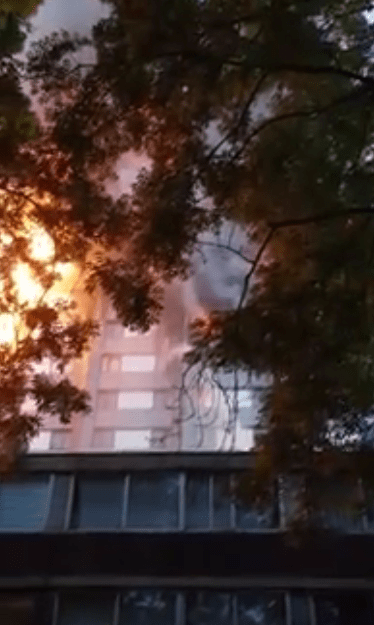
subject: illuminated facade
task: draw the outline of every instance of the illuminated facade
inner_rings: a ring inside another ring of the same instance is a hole
[[[134,332],[122,326],[107,300],[99,297],[94,305],[82,292],[75,294],[82,308],[90,306],[92,315],[100,323],[100,335],[94,342],[90,351],[83,359],[73,365],[69,374],[78,385],[89,390],[91,397],[92,413],[86,416],[76,416],[69,426],[62,426],[57,417],[46,418],[40,433],[30,444],[30,451],[98,451],[164,451],[189,450],[248,449],[253,441],[253,427],[256,421],[257,407],[254,397],[249,391],[239,391],[239,417],[234,437],[225,435],[224,429],[229,419],[223,398],[209,397],[211,390],[206,389],[204,397],[196,398],[192,410],[208,413],[206,419],[208,425],[201,427],[201,419],[197,416],[191,416],[191,403],[186,394],[179,397],[183,368],[182,357],[188,346],[188,325],[190,320],[191,284],[184,284],[176,281],[166,289],[165,306],[160,324],[153,327],[146,333]],[[233,382],[226,379],[228,386]]]

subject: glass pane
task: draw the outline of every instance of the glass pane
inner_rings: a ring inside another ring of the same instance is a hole
[[[1,625],[34,625],[35,620],[35,600],[30,596],[24,596],[16,594],[4,594],[0,593],[0,621]]]
[[[123,506],[124,476],[115,476],[103,478],[91,476],[93,477],[78,477],[76,481],[76,486],[71,527],[76,528],[119,528],[121,523],[121,518]]]
[[[178,527],[179,473],[163,473],[152,474],[136,473],[131,475],[128,517],[128,525],[132,527],[147,528]]]
[[[229,594],[200,591],[188,593],[187,598],[187,625],[232,625],[232,598]]]
[[[49,530],[60,530],[64,529],[64,524],[68,500],[70,483],[70,474],[59,474],[55,476],[50,508],[46,524],[46,528]]]
[[[186,493],[186,528],[209,528],[209,476],[206,472],[205,474],[191,474],[187,476]]]
[[[151,355],[146,355],[142,356],[122,356],[122,371],[128,372],[153,371],[155,367],[155,356]]]
[[[35,529],[42,528],[47,512],[49,488],[49,475],[35,476],[25,479],[0,483],[0,529],[14,528]]]
[[[238,502],[236,505],[236,524],[239,529],[257,529],[274,527],[274,513],[271,508],[259,509],[254,505]]]
[[[238,625],[285,625],[285,620],[284,599],[283,595],[278,595],[267,593],[254,593],[243,593],[238,595]]]
[[[57,625],[112,625],[114,616],[115,596],[114,594],[107,595],[96,592],[89,592],[72,595],[61,595]]]
[[[121,596],[121,604],[119,625],[175,625],[176,597],[176,593],[159,590],[153,590],[143,589],[141,590],[130,590]]]
[[[362,517],[359,513],[355,514],[353,510],[351,513],[337,510],[331,510],[327,511],[323,511],[320,515],[319,518],[324,527],[329,527],[341,532],[363,531],[363,521]]]
[[[349,624],[371,625],[373,621],[371,608],[368,595],[357,593],[342,592],[341,594],[320,595],[316,595],[315,601],[317,621],[317,625],[351,625]]]
[[[231,505],[230,488],[230,478],[226,475],[214,475],[213,511],[214,509],[213,522],[215,528],[224,529],[230,529],[230,509]]]
[[[291,595],[291,625],[310,625],[310,617],[309,602],[307,593],[303,592],[292,592]]]
[[[154,400],[153,392],[142,392],[120,392],[118,395],[118,409],[138,409],[142,408],[147,409],[152,409]]]

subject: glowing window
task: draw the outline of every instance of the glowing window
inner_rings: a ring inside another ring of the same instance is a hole
[[[143,356],[122,356],[122,371],[129,372],[142,372],[153,371],[155,367],[155,356],[149,355]]]
[[[117,450],[124,450],[129,451],[146,450],[150,449],[151,430],[117,430],[114,435],[114,448]]]
[[[149,409],[153,407],[153,392],[120,392],[118,395],[118,409]]]

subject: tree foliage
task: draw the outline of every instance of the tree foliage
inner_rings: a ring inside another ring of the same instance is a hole
[[[342,443],[365,427],[364,417],[372,414],[374,381],[372,321],[373,309],[373,113],[374,79],[372,59],[373,27],[365,16],[372,3],[353,0],[145,0],[107,0],[112,13],[93,27],[91,40],[61,32],[35,44],[23,69],[44,107],[47,123],[41,134],[18,146],[11,162],[0,163],[4,186],[11,180],[15,190],[33,186],[53,196],[57,210],[41,217],[46,229],[62,216],[83,235],[88,246],[100,240],[101,250],[90,263],[89,287],[102,286],[111,297],[124,324],[145,329],[158,318],[162,303],[162,284],[177,275],[186,276],[202,231],[218,229],[223,219],[234,219],[247,229],[258,250],[249,267],[237,309],[218,313],[193,324],[193,350],[187,359],[217,369],[239,367],[273,380],[263,399],[263,420],[267,431],[257,458],[262,484],[269,484],[280,474],[300,470],[309,486],[324,475],[326,454],[341,462],[328,431],[331,420],[343,431]],[[141,171],[131,193],[114,201],[105,191],[104,181],[113,174],[118,158],[129,149],[146,155],[151,165]],[[88,45],[97,53],[93,63],[80,62],[79,53]],[[308,488],[304,501],[306,508],[313,489]],[[14,63],[6,68],[18,74]]]

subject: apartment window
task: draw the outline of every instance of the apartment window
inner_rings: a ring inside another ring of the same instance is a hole
[[[194,591],[187,593],[187,625],[232,625],[233,619],[233,604],[232,597],[229,593],[224,593],[201,591]]]
[[[252,395],[250,390],[238,390],[237,393],[238,408],[244,408],[251,407],[252,405]],[[228,392],[228,397],[231,403],[234,403],[235,397],[235,392],[231,390],[229,391]]]
[[[130,483],[129,508],[127,522],[130,527],[159,528],[177,528],[179,517],[178,513],[179,503],[179,491],[180,477],[178,473],[167,472],[158,474],[140,473],[131,474]]]
[[[149,409],[153,408],[154,396],[153,392],[139,392],[133,391],[131,392],[120,392],[118,395],[118,401],[117,405],[118,409]]]
[[[186,529],[196,530],[213,529],[228,529],[234,527],[245,530],[268,529],[274,527],[277,523],[274,506],[272,505],[263,509],[259,509],[250,503],[246,503],[239,501],[234,502],[232,491],[231,477],[227,474],[219,473],[213,474],[193,472],[187,475],[185,499],[185,523]]]
[[[284,594],[264,591],[238,593],[219,591],[208,591],[200,589],[185,591],[175,589],[149,588],[134,588],[123,590],[117,594],[113,591],[80,591],[60,594],[58,603],[56,625],[176,625],[182,623],[186,625],[285,625]],[[311,625],[309,619],[302,625]],[[326,621],[323,625],[330,625],[330,621]],[[354,619],[350,622],[362,622]],[[331,625],[336,623],[331,620]]]
[[[104,477],[98,476],[78,476],[76,479],[75,492],[71,525],[72,528],[120,528],[123,505],[124,481],[123,477],[114,475]]]
[[[290,593],[290,609],[292,616],[292,625],[305,625],[310,623],[310,616],[311,606],[308,593],[304,591],[298,591]]]
[[[234,482],[237,489],[238,486],[241,496],[236,499],[235,506],[235,523],[237,528],[246,530],[265,529],[271,528],[278,524],[276,498],[277,494],[274,491],[274,500],[272,504],[266,505],[259,507],[251,503],[250,499],[246,500],[246,493],[245,482],[242,484],[243,475],[239,473],[234,476]],[[245,473],[243,478],[246,479]]]
[[[18,529],[35,530],[43,528],[49,507],[49,503],[51,486],[51,477],[47,474],[34,476],[20,480],[13,480],[0,483],[0,529]]]
[[[144,451],[149,450],[152,433],[152,430],[119,430],[115,431],[114,436],[114,449],[118,450],[131,451]]]
[[[186,487],[186,528],[192,529],[209,528],[209,475],[206,473],[197,473],[188,475]]]
[[[253,592],[244,592],[238,594],[237,604],[238,618],[238,625],[285,625],[285,613],[284,596],[280,594]],[[323,625],[329,625],[325,621]]]
[[[78,474],[75,479],[75,485],[70,524],[71,529],[101,529],[144,530],[215,531],[272,529],[277,526],[276,506],[272,506],[264,522],[263,513],[250,504],[242,507],[251,520],[244,523],[240,515],[241,509],[232,496],[230,478],[222,473],[192,472],[187,474],[176,471],[134,471],[128,474],[115,473],[106,476],[87,474]]]
[[[30,453],[34,452],[45,451],[50,449],[51,437],[51,431],[41,431],[36,436],[29,440],[28,445],[28,450]]]
[[[121,596],[119,625],[174,625],[176,622],[176,592],[156,589],[135,589],[128,591]]]
[[[231,484],[230,483],[230,477],[226,474],[220,474],[212,476],[213,482],[213,521],[215,529],[228,529],[231,525],[232,503],[232,497],[230,493]]]
[[[128,355],[124,356],[106,355],[102,357],[101,366],[102,372],[108,372],[112,373],[117,372],[149,372],[154,370],[156,360],[154,355]]]
[[[127,355],[122,357],[122,371],[127,372],[149,372],[154,370],[156,361],[155,356],[151,355],[144,355],[135,356],[131,355]]]
[[[120,356],[116,356],[106,355],[102,358],[101,364],[101,368],[103,372],[112,372],[110,373],[119,372],[121,369],[121,360]]]
[[[112,625],[114,622],[115,594],[98,592],[94,593],[90,592],[84,593],[76,593],[69,595],[62,595],[59,605],[57,625]]]

